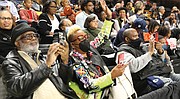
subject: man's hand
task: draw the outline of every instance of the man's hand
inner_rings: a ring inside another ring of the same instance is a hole
[[[59,43],[55,43],[51,44],[47,53],[46,64],[49,66],[47,67],[51,67],[51,66],[55,61],[57,57],[59,54],[58,52],[60,45]]]
[[[125,69],[128,64],[119,64],[115,66],[111,71],[111,75],[112,79],[114,79],[119,76],[121,76],[124,72]]]
[[[153,37],[152,39],[149,40],[149,51],[151,55],[154,53],[155,46],[155,42]]]
[[[67,42],[65,41],[64,40],[65,45],[63,46],[64,45],[60,45],[60,46],[57,53],[61,56],[61,59],[64,64],[68,64],[69,52],[69,46]]]

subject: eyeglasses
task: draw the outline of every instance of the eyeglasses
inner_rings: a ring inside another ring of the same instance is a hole
[[[0,17],[1,20],[12,20],[14,18],[10,17]]]
[[[33,38],[33,37],[37,39],[40,37],[39,34],[35,33],[31,33],[33,34],[27,34],[22,36],[20,39],[28,40],[32,40]]]
[[[75,42],[77,40],[81,41],[80,42],[88,38],[90,36],[86,35],[79,35],[76,39],[71,41],[71,42]]]
[[[57,9],[59,7],[55,6],[48,6],[51,8]]]

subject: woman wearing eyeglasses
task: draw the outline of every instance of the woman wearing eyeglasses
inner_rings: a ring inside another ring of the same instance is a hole
[[[61,20],[59,16],[59,15],[56,14],[57,9],[57,5],[56,1],[52,0],[47,1],[45,4],[44,4],[42,12],[43,12],[39,17],[39,31],[41,39],[40,43],[45,44],[51,44],[53,39],[54,31],[55,30],[60,28],[58,28],[59,26],[60,20]]]
[[[74,75],[72,80],[69,84],[70,87],[76,92],[77,96],[81,99],[105,99],[110,96],[108,93],[109,90],[107,89],[114,83],[113,80],[117,77],[123,74],[124,70],[127,65],[125,65],[119,64],[112,69],[110,73],[109,71],[101,57],[97,51],[97,50],[90,46],[90,44],[87,39],[88,38],[87,34],[83,32],[79,26],[71,26],[67,36],[68,40],[69,41],[72,48],[70,55],[72,58],[71,62],[72,62],[74,70]]]
[[[13,49],[13,45],[11,43],[11,33],[13,26],[14,28],[15,23],[13,19],[13,17],[11,13],[12,12],[10,12],[7,10],[2,10],[4,11],[0,11],[0,64],[2,63],[3,59],[4,56],[5,58],[9,51],[11,51]]]

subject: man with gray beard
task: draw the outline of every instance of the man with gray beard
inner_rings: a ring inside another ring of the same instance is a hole
[[[6,87],[7,91],[8,95],[7,93],[6,99],[73,99],[71,98],[76,99],[77,96],[74,93],[74,92],[69,89],[68,88],[68,84],[70,78],[71,80],[72,72],[72,67],[68,66],[69,50],[68,43],[64,40],[65,44],[64,46],[59,43],[54,43],[49,46],[49,49],[47,53],[47,57],[46,58],[42,55],[41,54],[39,49],[38,51],[39,45],[39,39],[38,41],[39,36],[34,28],[30,27],[29,25],[25,23],[21,23],[16,26],[12,31],[12,37],[11,42],[15,45],[16,49],[17,50],[10,51],[6,57],[6,60],[3,61],[1,69],[2,73],[3,82]]]

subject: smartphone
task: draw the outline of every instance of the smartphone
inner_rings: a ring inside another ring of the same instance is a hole
[[[66,39],[63,32],[55,31],[53,37],[53,43],[57,42],[64,46],[65,46],[65,41]]]
[[[158,32],[154,32],[156,33],[153,33],[153,35],[155,39],[156,42],[158,42],[158,36],[159,36]]]
[[[124,64],[124,53],[122,53],[118,55],[118,64]]]

